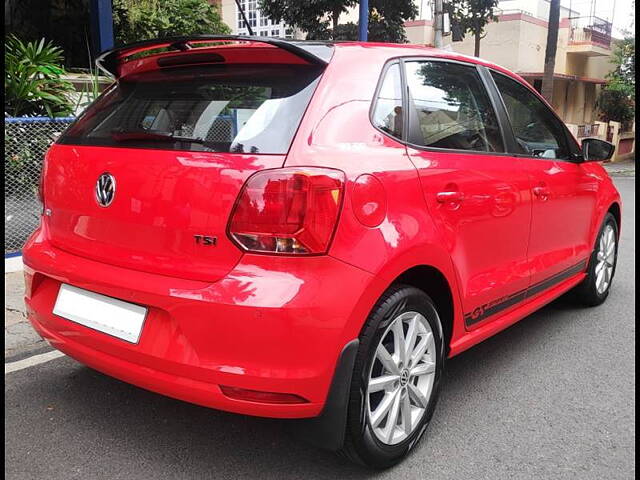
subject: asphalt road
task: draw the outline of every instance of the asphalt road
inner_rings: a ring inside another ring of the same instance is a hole
[[[601,307],[585,309],[574,306],[565,296],[503,332],[450,361],[438,408],[426,437],[405,462],[386,472],[371,472],[349,464],[328,453],[314,449],[288,436],[283,421],[245,417],[211,410],[166,398],[118,381],[84,367],[66,357],[5,375],[5,475],[10,479],[260,479],[388,478],[409,479],[630,479],[635,477],[635,230],[634,217],[635,177],[615,179],[625,202],[619,262],[613,289],[607,302]]]

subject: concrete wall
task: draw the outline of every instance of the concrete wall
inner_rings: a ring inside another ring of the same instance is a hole
[[[554,79],[553,107],[563,120],[567,123],[579,125],[593,123],[596,119],[595,105],[596,95],[596,89],[593,83],[572,80]]]
[[[521,40],[521,32],[522,22],[513,21],[489,23],[486,28],[486,36],[480,41],[480,57],[491,61],[514,71],[520,70],[520,63],[523,58],[522,50],[528,62],[535,61],[531,59],[532,53],[535,54],[535,47],[530,45],[528,40],[523,47]],[[454,51],[472,56],[474,55],[474,36],[467,33],[463,42],[453,42],[452,47]]]
[[[435,34],[432,21],[426,20],[417,20],[413,21],[405,22],[405,33],[407,37],[408,43],[422,45],[433,45]]]
[[[589,58],[589,60],[586,65],[584,71],[586,77],[600,79],[605,79],[606,75],[614,70],[615,66],[612,62],[612,56],[594,56]]]
[[[539,72],[544,70],[544,60],[547,32],[547,28],[543,22],[533,18],[525,19],[520,15],[521,19],[515,19],[502,22],[506,25],[511,23],[520,24],[519,34],[518,59],[516,72]],[[500,22],[496,25],[500,26]]]
[[[555,79],[553,86],[553,98],[552,105],[554,109],[562,119],[566,118],[567,112],[567,99],[569,82],[567,80]]]
[[[542,72],[544,68],[544,59],[547,35],[547,22],[524,14],[517,13],[500,16],[498,22],[491,22],[485,29],[486,34],[480,44],[480,57],[491,61],[517,72]],[[560,74],[567,74],[567,61],[566,46],[569,36],[568,20],[566,20],[560,24],[555,71]],[[454,42],[452,47],[455,51],[469,55],[474,55],[474,36],[467,34],[463,42]]]
[[[220,10],[223,21],[230,27],[233,34],[237,33],[236,5],[234,0],[221,0]]]
[[[598,120],[595,105],[598,93],[598,86],[594,83],[562,79],[554,79],[554,86],[552,107],[566,123],[576,125],[593,124]]]

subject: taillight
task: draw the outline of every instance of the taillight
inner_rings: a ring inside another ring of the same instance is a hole
[[[312,167],[298,167],[260,171],[248,179],[240,193],[229,222],[229,235],[240,247],[248,251],[279,254],[323,254],[328,250],[337,222],[341,206],[344,187],[344,173],[337,170]]]

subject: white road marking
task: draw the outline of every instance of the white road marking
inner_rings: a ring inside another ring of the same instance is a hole
[[[5,364],[5,375],[9,373],[17,371],[53,360],[60,357],[64,356],[64,354],[57,350],[53,350],[53,351],[42,354],[32,356],[18,361]]]

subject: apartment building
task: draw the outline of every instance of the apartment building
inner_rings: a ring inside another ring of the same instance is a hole
[[[593,135],[603,135],[596,121],[595,101],[607,73],[614,68],[611,59],[612,50],[611,23],[595,15],[595,0],[573,1],[573,4],[588,12],[584,14],[576,8],[568,8],[564,1],[560,14],[560,22],[554,79],[553,107],[578,137]],[[486,35],[481,41],[480,56],[518,73],[540,91],[544,67],[544,58],[548,28],[549,0],[501,0],[496,11],[498,21],[490,23],[486,28]],[[415,0],[419,11],[417,19],[405,23],[405,32],[409,42],[415,44],[434,45],[433,0]],[[275,36],[286,38],[304,38],[304,33],[295,31],[282,24],[274,24],[258,10],[258,0],[240,0],[252,28],[258,35]],[[249,34],[234,0],[212,0],[220,5],[223,19],[236,34]],[[463,41],[452,42],[452,35],[444,35],[444,48],[468,55],[474,54],[474,37],[467,34]],[[357,7],[340,17],[341,22],[358,22]]]

